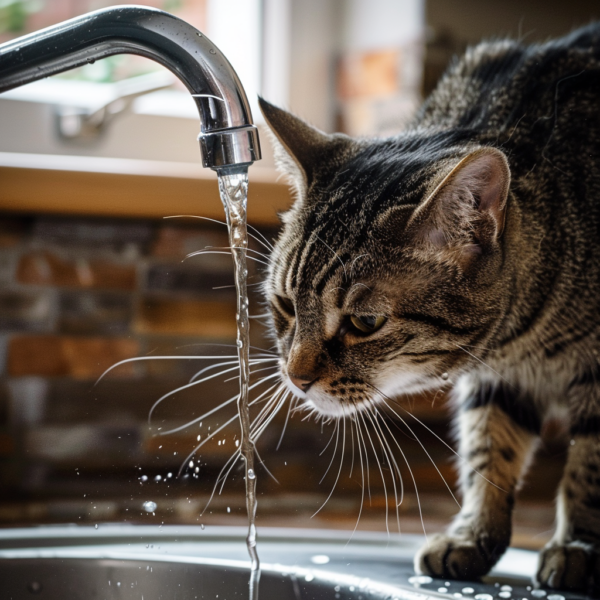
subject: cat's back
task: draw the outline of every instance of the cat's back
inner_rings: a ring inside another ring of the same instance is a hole
[[[582,93],[579,113],[585,110],[590,117],[600,113],[596,110],[598,95],[594,107],[590,102],[594,92],[600,91],[600,21],[576,30],[567,36],[541,44],[526,45],[518,41],[504,40],[485,42],[468,49],[463,57],[455,60],[423,106],[414,123],[419,128],[470,130],[474,134],[499,136],[515,127],[520,119],[531,117],[535,119],[546,117],[552,118],[558,93]]]

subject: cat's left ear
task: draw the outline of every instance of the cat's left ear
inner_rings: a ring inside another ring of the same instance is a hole
[[[482,148],[471,153],[462,159],[414,212],[407,226],[407,232],[411,232],[423,242],[440,250],[447,249],[468,254],[476,254],[494,245],[500,238],[504,229],[507,200],[510,182],[510,171],[507,159],[503,152],[494,148]]]

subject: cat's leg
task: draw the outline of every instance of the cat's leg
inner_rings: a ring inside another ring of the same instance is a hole
[[[511,534],[511,519],[515,492],[539,431],[539,421],[532,404],[515,396],[514,391],[504,385],[493,388],[483,388],[464,396],[458,418],[460,440],[462,508],[447,532],[432,537],[415,558],[415,568],[417,572],[443,578],[474,579],[486,574],[509,546]]]
[[[571,443],[569,447],[567,462],[559,490],[557,502],[557,528],[554,537],[541,552],[537,577],[537,581],[540,585],[552,588],[588,591],[596,597],[600,597],[600,409],[584,415],[580,413],[575,415]],[[579,407],[585,406],[586,401],[576,402]],[[586,402],[589,406],[589,395]]]

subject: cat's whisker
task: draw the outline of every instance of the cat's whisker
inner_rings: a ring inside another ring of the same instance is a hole
[[[372,503],[370,485],[370,472],[368,456],[367,448],[366,443],[364,439],[364,434],[360,425],[360,421],[357,416],[356,420],[357,426],[357,432],[359,439],[359,449],[361,442],[364,452],[367,489],[369,500],[369,504],[371,507]],[[355,414],[358,415],[358,412]],[[364,485],[364,479],[363,482]]]
[[[290,401],[286,417],[282,431],[276,447],[276,451],[278,451],[280,447],[285,434],[288,422],[289,421],[291,412],[295,405],[295,398],[292,398]]]
[[[406,465],[412,480],[414,486],[420,518],[423,530],[426,539],[427,541],[427,534],[425,528],[423,516],[422,511],[422,507],[415,477],[411,467],[405,454],[400,445],[393,435],[387,423],[384,421],[382,422],[390,434],[394,443],[400,452],[403,459]],[[371,386],[380,394],[379,390],[373,386]]]
[[[231,472],[237,463],[237,458],[231,465],[227,471],[223,476],[222,474],[223,470],[222,469],[217,478],[216,485],[218,485],[219,480],[221,477],[221,485],[218,494],[221,495],[227,480]],[[231,457],[235,457],[236,455],[241,456],[241,451],[237,449]]]
[[[260,244],[268,250],[271,251],[274,249],[273,246],[261,232],[251,225],[247,224],[247,228],[252,230],[264,240],[264,242],[259,239],[254,235],[248,232],[248,236],[256,240]],[[206,217],[194,215],[172,215],[163,217],[164,219],[179,218],[192,218],[204,220],[216,223],[217,224],[227,226],[227,222]]]
[[[412,418],[430,433],[439,441],[463,463],[472,471],[491,485],[506,493],[508,492],[487,478],[481,473],[470,465],[466,459],[422,421],[409,411],[397,403],[395,403],[398,407]],[[376,388],[374,388],[379,394],[384,401],[384,404],[391,410],[393,410],[389,404],[394,402],[394,400]]]
[[[347,280],[346,266],[340,257],[318,234],[317,233],[316,238],[317,239],[322,243],[330,250],[340,263],[342,266],[344,273],[344,279]]]
[[[226,427],[231,424],[234,420],[238,418],[237,414],[210,434],[192,450],[184,460],[179,470],[180,475],[185,466],[200,448]],[[264,392],[255,399],[250,402],[249,406],[255,405],[257,403],[274,388],[282,384],[276,384]],[[239,395],[235,395],[232,400],[237,400]],[[259,383],[249,387],[250,390]],[[232,398],[226,402],[231,402]],[[186,426],[190,426],[189,422]],[[270,379],[273,376],[269,376]],[[197,418],[194,422],[198,420]]]
[[[180,475],[185,467],[188,463],[194,456],[197,451],[205,444],[212,439],[225,428],[234,422],[239,416],[236,414],[216,429],[211,433],[190,452],[184,460],[179,470],[178,475]]]
[[[183,355],[179,356],[175,355],[161,355],[159,356],[153,356],[135,357],[122,360],[114,364],[103,372],[95,382],[94,386],[98,385],[103,378],[112,370],[122,365],[134,362],[149,360],[212,360],[232,359],[237,357],[235,355],[229,356],[211,356]]]
[[[335,482],[328,496],[325,501],[321,506],[311,517],[312,518],[318,514],[323,508],[327,503],[333,494],[339,480],[340,475],[342,470],[345,450],[346,432],[346,422],[343,418],[341,421],[343,429],[342,442],[341,455],[340,460],[340,464],[336,478]],[[336,449],[337,447],[337,441],[336,443]],[[337,424],[339,425],[340,420]]]
[[[336,427],[335,427],[329,440],[323,449],[319,454],[319,456],[322,456],[330,445],[337,430],[337,425],[339,424],[339,420],[336,420]],[[321,421],[324,422],[324,421],[325,420]]]
[[[364,417],[364,412],[359,412],[358,416],[362,421],[365,428],[365,431],[370,443],[372,449],[374,454],[377,465],[382,481],[385,499],[385,519],[386,531],[389,539],[390,532],[389,531],[389,504],[387,492],[387,488],[383,471],[372,437],[368,429],[367,424]]]
[[[421,441],[416,434],[403,418],[399,416],[397,412],[387,404],[384,398],[381,399],[403,424],[409,431],[422,449],[425,453],[439,475],[449,492],[451,496],[459,508],[463,508],[455,496],[450,486],[439,469],[437,465]]]
[[[272,365],[270,366],[255,370],[251,370],[250,373],[252,375],[268,370],[270,370],[274,369],[278,367],[278,365]],[[224,383],[227,382],[234,380],[238,378],[238,376],[235,376],[224,380]]]
[[[194,419],[182,425],[159,434],[162,436],[178,432],[192,426],[196,423],[217,412],[226,406],[235,402],[240,394],[236,394],[213,409]],[[249,391],[262,384],[266,381],[275,377],[278,374],[272,374],[274,375],[267,376],[249,386]],[[254,400],[251,404],[255,403],[267,394],[279,384],[275,384],[264,392]]]
[[[351,464],[349,474],[349,476],[348,476],[351,480],[353,471],[355,458],[354,437],[354,429],[351,425],[350,429],[351,433],[351,450],[352,448]],[[345,412],[344,406],[342,404],[342,409],[344,413],[344,418],[350,418],[352,421],[351,417],[346,417]]]
[[[235,284],[229,284],[231,285],[215,286],[210,289],[214,290],[218,290],[236,288]],[[247,287],[254,286],[263,285],[263,284],[262,280],[261,282],[247,283]]]
[[[214,254],[231,255],[231,252],[222,251],[214,250],[200,250],[188,254],[182,261],[183,262],[188,259],[196,256]],[[251,260],[264,265],[269,266],[269,263],[252,256],[247,255],[246,258],[247,260]]]
[[[231,471],[235,465],[236,461],[231,464],[228,470],[222,478],[222,482],[219,491],[219,495],[221,494],[224,488],[227,479]],[[270,471],[266,466],[255,447],[256,454],[267,473],[279,484],[279,482]],[[217,479],[216,485],[213,489],[213,494],[214,496],[214,491],[218,485],[220,479],[224,469],[222,469]],[[259,433],[257,437],[251,429],[251,435],[255,442],[260,436]],[[228,462],[237,454],[241,455],[240,449],[236,451],[232,457],[231,456]],[[277,395],[281,391],[281,387],[273,393],[273,397]],[[208,507],[208,503],[207,505],[204,510]]]
[[[233,464],[229,468],[225,476],[225,480],[237,462],[237,459],[241,457],[241,452],[238,448],[232,455],[225,464],[220,471],[218,475],[214,486],[211,494],[204,508],[199,516],[202,517],[208,508],[215,494],[225,470],[228,469],[229,464],[233,459]],[[185,464],[181,466],[180,473],[183,468]],[[219,495],[224,487],[222,486]]]
[[[467,350],[462,346],[458,344],[454,344],[461,350],[476,360],[484,366],[490,370],[506,383],[513,389],[515,389],[512,383],[509,381],[489,365],[479,358]]]
[[[239,369],[239,366],[234,366],[198,380],[192,382],[170,391],[162,396],[157,400],[155,402],[150,409],[148,416],[148,425],[151,426],[152,422],[152,416],[155,410],[165,399],[173,396],[179,392],[190,388],[225,374]],[[222,404],[217,410],[221,408]]]
[[[367,410],[367,414],[373,424],[375,430],[380,442],[384,454],[389,464],[394,492],[395,502],[395,508],[398,530],[401,534],[400,526],[399,507],[402,503],[404,498],[404,487],[401,472],[379,421],[383,419],[371,401]],[[399,501],[396,482],[396,473],[398,476],[401,489],[401,497]]]
[[[230,251],[227,253],[231,253],[232,247],[228,246],[221,247],[217,246],[207,246],[203,249],[198,250],[188,253],[185,257],[186,259],[195,256],[200,255],[207,252],[214,251]],[[246,248],[245,251],[247,252],[251,252],[267,260],[269,259],[269,256],[259,251],[255,250],[251,248]],[[248,255],[247,258],[251,258]]]
[[[353,275],[353,269],[356,262],[360,259],[364,257],[368,257],[370,255],[367,253],[363,254],[361,254],[354,258],[350,266],[350,279],[352,279]]]
[[[198,372],[190,379],[190,383],[194,382],[196,379],[206,372],[220,366],[235,365],[239,365],[239,360],[232,360],[232,361],[217,363],[213,365],[209,365]],[[251,366],[268,362],[280,360],[277,358],[250,358],[249,362]]]
[[[238,365],[239,369],[239,360],[233,360],[231,361],[221,362],[205,367],[192,376],[189,383],[193,383],[196,379],[200,377],[205,373],[213,369],[220,367],[232,365]]]
[[[335,425],[333,434],[331,439],[333,439],[333,435],[335,435],[335,442],[333,454],[329,464],[326,470],[320,480],[319,485],[322,483],[329,471],[332,465],[337,452],[338,445],[339,441],[340,427],[340,421],[338,420]],[[321,456],[326,448],[329,446],[329,442],[324,450],[318,455]]]
[[[359,425],[357,419],[351,419],[351,424],[353,423],[356,428],[356,435],[358,447],[360,464],[361,466],[361,499],[360,504],[359,511],[356,523],[351,535],[346,545],[348,545],[357,529],[361,518],[364,504],[365,488],[365,482],[364,469],[361,445],[359,439],[359,433],[358,429]]]

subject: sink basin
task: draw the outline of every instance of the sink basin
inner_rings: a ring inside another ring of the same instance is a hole
[[[241,528],[181,526],[155,527],[128,525],[104,525],[97,528],[73,526],[42,527],[0,530],[0,598],[16,600],[39,598],[50,600],[174,600],[209,599],[230,600],[247,598],[249,564],[244,541],[246,530]],[[484,583],[448,582],[415,577],[412,567],[412,557],[423,541],[421,536],[355,533],[350,540],[351,532],[278,529],[259,529],[259,548],[262,565],[260,600],[365,600],[369,599],[430,600],[437,598],[468,598],[484,593],[491,596],[480,600],[502,599],[501,586],[510,586],[513,600],[541,600],[531,594],[530,579],[535,570],[537,558],[534,552],[511,549]],[[564,598],[583,598],[572,593]]]

